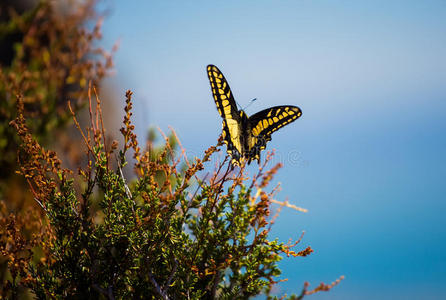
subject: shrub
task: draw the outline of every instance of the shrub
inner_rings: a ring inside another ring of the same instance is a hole
[[[244,167],[233,170],[226,158],[216,165],[212,175],[202,176],[201,172],[220,148],[221,142],[205,151],[202,158],[190,161],[176,138],[181,151],[177,154],[171,146],[175,134],[165,138],[165,144],[158,152],[151,146],[140,149],[131,119],[132,94],[129,90],[126,95],[125,117],[121,131],[124,141],[120,148],[116,142],[107,143],[104,132],[100,102],[96,95],[96,111],[90,110],[91,126],[83,131],[72,111],[76,126],[82,133],[88,164],[76,172],[62,168],[56,153],[45,149],[33,138],[23,114],[23,98],[18,98],[18,116],[12,123],[21,140],[20,161],[20,172],[28,181],[35,200],[41,208],[39,217],[31,215],[22,218],[12,215],[3,215],[0,248],[3,255],[8,258],[10,277],[4,284],[3,296],[10,297],[18,294],[21,288],[26,287],[40,299],[90,298],[129,299],[244,299],[264,293],[269,297],[280,273],[277,263],[283,256],[304,257],[314,251],[309,247],[294,252],[300,241],[285,244],[268,238],[275,216],[271,216],[271,202],[276,189],[267,192],[267,186],[281,165],[266,169],[270,156],[254,176],[250,177]],[[40,223],[40,231],[29,238],[21,234],[21,228],[33,222]],[[308,291],[306,283],[300,296],[292,295],[288,299],[301,299],[306,295],[321,290],[328,290],[340,280],[330,285],[322,284],[312,291]],[[132,181],[125,179],[123,170],[131,165],[137,176]],[[126,154],[133,151],[133,161],[126,161]]]
[[[78,3],[65,11],[59,10],[49,1],[42,1],[33,9],[17,15],[12,10],[8,19],[0,24],[0,43],[2,47],[2,56],[0,60],[0,154],[0,179],[6,183],[0,186],[0,195],[5,193],[8,188],[8,181],[13,175],[17,167],[17,153],[19,141],[16,133],[9,123],[16,115],[16,95],[21,94],[23,103],[23,113],[28,120],[28,126],[32,131],[36,139],[42,144],[48,144],[57,129],[64,128],[70,119],[66,108],[68,98],[73,100],[73,109],[77,110],[85,105],[87,97],[88,84],[90,80],[97,86],[112,66],[111,55],[103,50],[94,46],[94,42],[101,37],[101,19],[94,14],[94,1],[89,0]],[[92,29],[89,25],[89,20],[96,20],[96,24]],[[2,5],[1,9],[8,10]]]
[[[4,1],[0,3],[0,165],[0,208],[1,216],[6,217],[1,219],[1,243],[9,250],[0,254],[0,291],[8,290],[12,279],[24,274],[15,274],[15,269],[8,268],[8,264],[14,268],[24,263],[34,253],[27,247],[38,241],[31,241],[33,235],[40,232],[42,225],[40,207],[34,206],[33,196],[27,187],[29,178],[23,178],[15,173],[18,168],[18,153],[21,141],[14,127],[8,123],[17,116],[16,103],[16,95],[22,95],[21,114],[27,118],[27,126],[40,145],[50,145],[68,149],[67,143],[73,144],[77,141],[64,129],[71,120],[71,115],[67,109],[67,100],[72,99],[75,112],[87,104],[88,81],[99,85],[103,77],[107,75],[112,65],[111,55],[93,44],[101,37],[101,21],[94,9],[94,0],[67,2],[65,8],[57,1],[42,0],[34,5],[28,6],[28,10],[21,10],[21,6],[35,1]],[[20,288],[16,295],[24,296]]]

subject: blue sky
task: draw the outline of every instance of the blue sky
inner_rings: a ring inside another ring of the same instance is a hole
[[[310,209],[307,214],[284,210],[273,234],[285,241],[306,231],[304,242],[316,250],[306,259],[285,259],[281,265],[288,282],[282,284],[281,293],[299,292],[305,279],[315,286],[321,281],[329,282],[344,274],[347,278],[330,293],[319,293],[311,299],[444,299],[446,283],[446,127],[446,1],[287,1],[108,1],[105,6],[112,9],[103,26],[105,47],[109,47],[118,39],[121,45],[115,57],[116,76],[110,81],[120,96],[129,88],[134,92],[137,133],[143,138],[148,127],[155,125],[166,131],[169,125],[176,129],[189,154],[196,155],[215,142],[220,132],[221,121],[212,99],[205,68],[210,63],[217,65],[225,75],[238,102],[244,107],[253,98],[259,99],[246,110],[249,115],[273,105],[291,104],[299,106],[303,112],[302,118],[273,135],[267,149],[277,149],[277,157],[286,164],[275,179],[283,185],[278,200],[289,199],[292,203]]]

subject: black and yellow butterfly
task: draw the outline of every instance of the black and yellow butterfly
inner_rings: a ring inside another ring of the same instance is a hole
[[[301,110],[295,106],[276,106],[261,111],[249,117],[243,110],[238,110],[234,98],[227,81],[219,69],[213,65],[207,65],[207,71],[214,99],[219,113],[223,119],[222,132],[223,141],[227,144],[227,151],[232,157],[231,163],[234,165],[240,165],[245,159],[249,163],[253,160],[260,162],[260,151],[266,148],[266,142],[271,140],[271,134],[280,128],[292,122],[301,116]]]

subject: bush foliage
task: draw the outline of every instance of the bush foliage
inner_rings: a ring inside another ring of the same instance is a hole
[[[28,119],[28,125],[40,143],[47,144],[57,129],[64,128],[70,119],[70,115],[67,111],[67,100],[71,99],[75,110],[84,106],[87,98],[88,82],[91,81],[97,85],[112,66],[111,55],[100,48],[94,46],[94,41],[101,39],[101,20],[94,14],[93,1],[84,1],[84,4],[79,4],[66,11],[57,10],[55,6],[49,1],[41,1],[35,8],[20,15],[11,11],[8,20],[0,24],[0,40],[3,55],[0,61],[0,129],[0,178],[5,179],[12,176],[17,167],[16,155],[19,141],[16,133],[9,123],[16,116],[16,95],[21,94],[24,108],[23,113]],[[97,19],[95,26],[90,29],[87,22],[92,19]],[[0,192],[8,187],[0,187]],[[5,10],[10,7],[0,7]]]
[[[10,258],[9,265],[11,277],[4,292],[15,294],[21,285],[28,288],[40,299],[53,298],[104,298],[221,299],[244,299],[263,293],[269,295],[280,273],[277,263],[283,255],[297,257],[309,255],[313,250],[309,247],[298,251],[291,250],[301,241],[286,244],[267,238],[275,218],[270,216],[271,200],[276,190],[266,191],[268,184],[281,165],[266,170],[266,164],[260,167],[257,174],[250,178],[243,167],[234,170],[226,159],[218,164],[210,177],[200,178],[199,174],[222,144],[207,149],[202,158],[189,161],[183,151],[176,155],[169,137],[158,155],[153,156],[150,145],[143,150],[139,147],[131,120],[132,94],[127,91],[124,122],[121,132],[125,141],[120,150],[117,142],[106,143],[99,100],[96,97],[96,111],[91,113],[91,126],[83,131],[73,114],[75,124],[82,133],[89,164],[75,172],[61,167],[61,163],[54,152],[46,150],[32,137],[22,113],[23,105],[22,98],[18,100],[18,117],[11,122],[21,139],[20,172],[28,181],[35,200],[41,208],[40,223],[40,231],[28,239],[20,234],[20,230],[8,230],[2,234],[1,253]],[[130,182],[124,177],[122,169],[130,167],[125,155],[129,151],[133,152],[133,167],[137,177]],[[11,216],[2,218],[6,228],[16,228],[29,223]],[[331,285],[322,284],[313,291],[304,290],[300,296],[293,295],[289,299],[300,299],[306,294],[329,289]]]

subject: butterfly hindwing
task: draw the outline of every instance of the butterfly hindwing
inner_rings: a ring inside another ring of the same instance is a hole
[[[259,155],[261,150],[265,149],[267,142],[271,140],[271,134],[282,127],[294,121],[302,115],[301,110],[295,106],[276,106],[261,111],[249,117],[250,131],[249,150],[251,158],[259,160]]]
[[[238,110],[233,96],[228,83],[219,69],[215,66],[209,64],[207,71],[214,99],[219,113],[223,119],[222,130],[223,141],[227,144],[227,152],[232,156],[233,160],[238,162],[243,153],[243,148],[241,138],[242,130],[241,125],[240,114]]]

